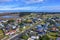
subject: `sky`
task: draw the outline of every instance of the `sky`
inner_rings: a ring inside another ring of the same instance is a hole
[[[0,12],[60,12],[60,0],[0,0]]]

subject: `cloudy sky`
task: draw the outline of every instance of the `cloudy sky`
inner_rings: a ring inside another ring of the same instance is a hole
[[[0,0],[0,12],[60,12],[60,0]]]

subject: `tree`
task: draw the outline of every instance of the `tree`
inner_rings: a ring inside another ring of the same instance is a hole
[[[18,25],[22,26],[24,24],[22,23],[18,23]]]
[[[11,22],[15,22],[15,20],[9,20],[6,22],[10,23]]]
[[[24,35],[23,34],[22,39],[27,40],[29,37],[30,36]]]
[[[50,40],[50,38],[46,35],[45,35],[39,38],[41,39],[38,40]]]

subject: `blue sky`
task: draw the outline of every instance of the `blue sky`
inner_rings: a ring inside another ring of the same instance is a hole
[[[60,12],[60,0],[0,0],[0,12]]]

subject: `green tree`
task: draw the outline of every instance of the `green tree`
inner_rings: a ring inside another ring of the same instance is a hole
[[[29,37],[30,36],[24,35],[23,34],[22,39],[27,40]]]
[[[39,38],[41,39],[38,40],[50,40],[50,38],[46,35],[45,35]]]
[[[6,22],[10,23],[11,22],[15,22],[15,20],[9,20]]]
[[[18,25],[22,26],[24,24],[22,23],[18,23]]]

